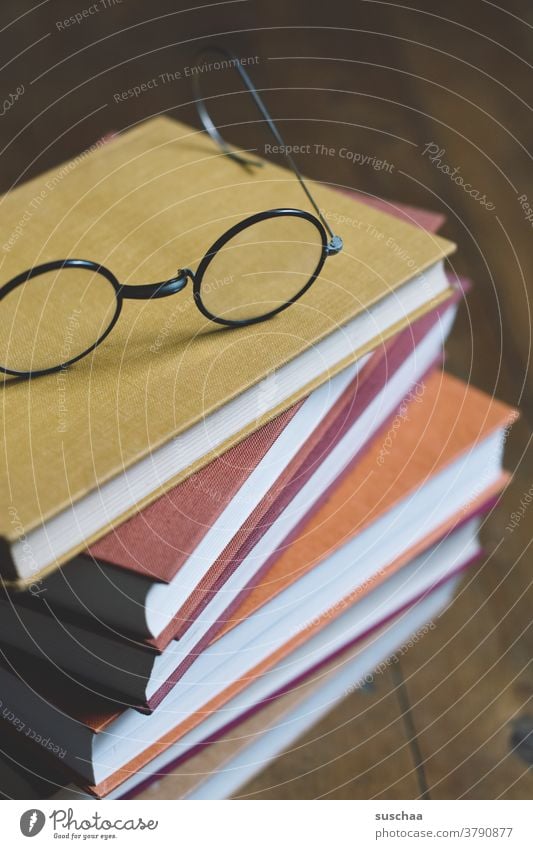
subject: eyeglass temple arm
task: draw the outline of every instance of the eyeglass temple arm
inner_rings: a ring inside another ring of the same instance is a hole
[[[194,279],[193,272],[189,269],[179,269],[175,277],[163,282],[139,285],[129,285],[125,284],[120,286],[120,293],[124,298],[146,300],[170,296],[183,290],[187,284],[188,278]]]
[[[262,167],[263,163],[257,160],[250,159],[232,149],[226,142],[213,122],[204,102],[201,97],[199,84],[196,78],[193,78],[193,86],[195,97],[195,102],[196,108],[205,130],[213,140],[223,151],[226,156],[231,159],[246,167]]]
[[[334,234],[322,213],[293,158],[266,106],[257,91],[249,75],[233,52],[215,45],[209,45],[201,50],[197,55],[198,59],[207,52],[218,54],[230,60],[233,68],[237,71],[253,99],[255,104],[285,156],[295,176],[299,182],[309,201],[330,237],[329,253],[338,253],[342,248],[342,239]],[[206,131],[210,136],[224,151],[231,158],[243,165],[261,165],[262,163],[247,159],[230,148],[221,135],[210,116],[202,96],[198,74],[193,79],[193,86],[197,111]]]

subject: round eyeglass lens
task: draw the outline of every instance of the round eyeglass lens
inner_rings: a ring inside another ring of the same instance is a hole
[[[319,270],[323,261],[324,243],[321,231],[313,219],[286,214],[272,216],[248,225],[226,240],[219,248],[208,255],[207,264],[202,273],[199,292],[202,305],[209,314],[228,323],[237,323],[265,318],[299,296]]]
[[[66,364],[91,349],[110,328],[119,307],[115,287],[102,273],[82,267],[66,267],[37,274],[5,294],[0,289],[0,365],[6,370],[22,374],[39,372]]]

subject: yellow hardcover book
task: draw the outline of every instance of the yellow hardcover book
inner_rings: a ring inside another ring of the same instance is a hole
[[[312,185],[321,210],[345,244],[342,252],[329,258],[312,287],[290,307],[266,322],[230,329],[215,324],[198,310],[189,287],[169,298],[127,299],[113,331],[91,354],[64,370],[26,380],[6,376],[2,388],[2,452],[0,462],[0,573],[8,583],[25,587],[61,564],[168,489],[353,362],[361,360],[380,343],[449,295],[442,259],[455,248],[451,243],[322,185]],[[1,200],[0,286],[38,264],[74,257],[93,261],[111,269],[122,286],[172,279],[178,268],[195,268],[219,236],[243,218],[274,207],[308,209],[306,198],[292,172],[266,161],[261,168],[244,168],[220,151],[206,134],[161,116],[13,190]],[[66,328],[46,324],[47,340],[68,352],[79,330],[75,314]],[[209,283],[212,302],[224,305],[226,276],[213,276]],[[33,343],[31,323],[16,341],[22,351]],[[11,346],[4,312],[0,326],[0,349]],[[277,297],[276,284],[265,274],[264,299]],[[46,319],[47,293],[41,285],[42,314]],[[8,310],[8,301],[0,297],[0,309]]]

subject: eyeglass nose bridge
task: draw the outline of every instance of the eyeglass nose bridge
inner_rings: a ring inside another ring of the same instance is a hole
[[[156,283],[136,285],[130,285],[124,284],[120,286],[119,293],[123,298],[146,300],[170,296],[181,292],[187,285],[189,278],[194,283],[194,274],[191,269],[186,268],[177,270],[176,276],[166,281]]]

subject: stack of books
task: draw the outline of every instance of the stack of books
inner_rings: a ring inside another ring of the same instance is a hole
[[[501,454],[514,411],[442,371],[443,346],[466,287],[444,268],[453,246],[436,234],[441,217],[317,185],[320,208],[342,236],[345,247],[302,299],[271,321],[231,331],[213,328],[186,297],[126,303],[117,329],[92,355],[59,374],[4,382],[0,506],[2,596],[0,600],[0,724],[2,728],[0,792],[22,798],[128,798],[142,791],[166,798],[223,798],[233,792],[447,605],[463,572],[481,556],[478,527],[506,483]],[[2,274],[8,279],[35,263],[79,253],[112,264],[122,282],[169,277],[181,256],[192,264],[212,241],[210,233],[264,208],[301,206],[300,186],[283,168],[265,163],[260,176],[241,171],[204,136],[175,121],[159,117],[117,137],[62,171],[60,183],[50,173],[18,188],[4,199],[1,212],[4,233],[24,218],[15,247],[5,254]],[[156,791],[149,784],[166,776]]]

